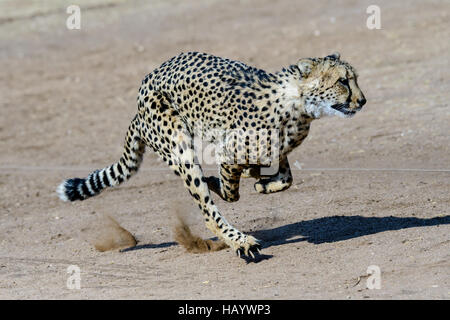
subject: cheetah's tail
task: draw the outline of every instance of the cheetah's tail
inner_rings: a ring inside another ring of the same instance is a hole
[[[84,200],[98,194],[107,187],[115,186],[130,178],[138,169],[142,161],[143,155],[145,151],[145,145],[139,135],[139,119],[136,115],[129,127],[127,134],[123,153],[119,161],[107,167],[93,172],[86,178],[75,178],[66,180],[58,186],[57,191],[60,199],[67,201]]]

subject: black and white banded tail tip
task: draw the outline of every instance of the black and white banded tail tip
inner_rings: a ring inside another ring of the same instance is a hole
[[[66,180],[59,185],[56,191],[60,199],[64,201],[68,201],[83,200],[85,197],[82,196],[82,193],[80,189],[82,188],[84,183],[84,179],[74,178],[75,179],[70,179]]]
[[[82,179],[78,178],[69,179],[60,184],[56,190],[61,200],[66,201],[84,200],[99,194],[101,190],[105,187],[99,180],[99,170],[98,170],[91,173],[86,179]]]
[[[64,201],[69,201],[69,199],[66,194],[65,189],[65,187],[66,181],[65,181],[59,185],[56,190],[57,193],[59,198]]]
[[[107,167],[109,168],[94,171],[86,178],[74,178],[66,180],[60,184],[56,190],[58,194],[60,199],[64,201],[69,201],[84,200],[99,194],[101,191],[107,187],[113,186],[125,180],[118,175],[116,180],[109,177],[106,171],[111,169],[111,167]],[[111,171],[114,177],[115,178],[116,176],[113,171]],[[122,178],[119,182],[118,178]]]

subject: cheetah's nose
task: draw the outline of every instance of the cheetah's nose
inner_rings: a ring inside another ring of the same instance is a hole
[[[360,107],[362,107],[367,102],[365,98],[361,98],[363,99],[358,99],[357,101]]]

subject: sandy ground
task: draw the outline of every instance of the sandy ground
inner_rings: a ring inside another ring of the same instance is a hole
[[[136,298],[161,299],[450,299],[450,104],[450,5],[448,1],[376,1],[381,9],[382,30],[368,30],[366,8],[374,1],[174,1],[77,1],[81,6],[81,30],[67,30],[65,8],[76,1],[35,1],[11,0],[0,3],[0,299]],[[216,198],[217,205],[232,224],[262,240],[264,256],[256,263],[247,263],[228,249],[206,254],[190,254],[174,241],[175,208],[183,208],[193,231],[206,239],[211,236],[183,185],[150,151],[146,154],[142,171],[129,182],[84,202],[62,203],[53,190],[65,178],[87,175],[90,171],[113,163],[120,157],[124,135],[136,108],[135,101],[141,78],[164,61],[183,51],[201,51],[239,60],[272,72],[297,61],[299,57],[324,56],[336,50],[360,72],[359,83],[369,102],[353,119],[325,119],[313,123],[309,138],[289,157],[294,169],[294,184],[289,190],[272,196],[255,193],[252,180],[243,180],[240,202],[230,204]],[[105,215],[112,217],[137,238],[139,244],[131,250],[98,252],[89,241]],[[81,290],[69,290],[66,285],[69,265],[77,265],[81,271]],[[381,270],[381,289],[367,289],[367,268],[373,264]]]

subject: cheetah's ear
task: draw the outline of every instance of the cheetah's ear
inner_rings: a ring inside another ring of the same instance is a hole
[[[310,73],[314,66],[314,61],[308,58],[303,58],[298,61],[298,67],[303,76],[307,76]]]
[[[327,57],[332,59],[339,60],[340,58],[340,53],[336,52],[332,53],[332,54],[327,56]]]

